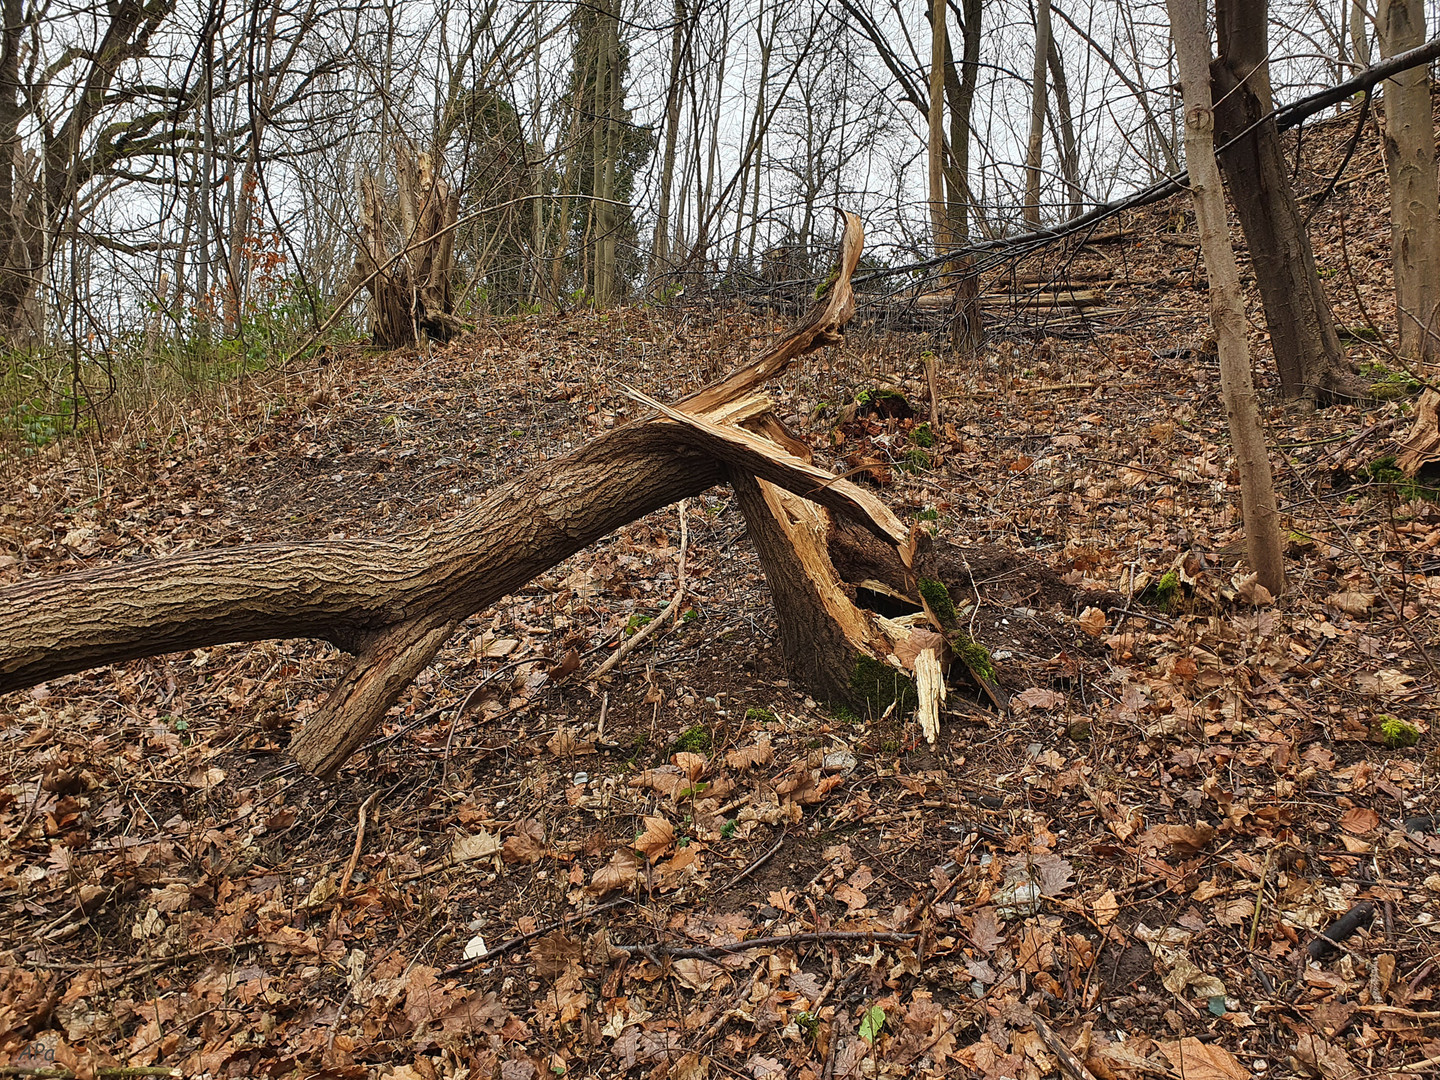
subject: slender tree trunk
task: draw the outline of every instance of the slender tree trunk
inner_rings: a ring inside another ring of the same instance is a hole
[[[1292,397],[1304,395],[1324,399],[1355,394],[1355,381],[1347,369],[1328,304],[1316,271],[1313,251],[1290,186],[1287,167],[1274,118],[1264,119],[1274,109],[1268,71],[1268,4],[1259,0],[1216,0],[1219,55],[1211,64],[1217,143],[1239,139],[1220,156],[1249,249],[1262,299],[1283,393]]]
[[[738,189],[736,227],[732,242],[730,261],[731,273],[738,266],[744,231],[748,186],[753,176],[752,221],[758,208],[758,195],[761,177],[761,155],[758,148],[765,135],[767,104],[765,92],[768,80],[776,16],[772,16],[770,37],[766,37],[764,30],[764,5],[762,0],[757,17],[757,35],[760,52],[760,71],[755,100],[754,110],[746,143],[747,152],[742,163]]]
[[[932,43],[928,98],[928,118],[927,174],[932,240],[937,255],[948,252],[951,241],[944,185],[944,80],[947,50],[947,21],[945,0],[931,0],[930,11]]]
[[[1437,190],[1436,150],[1428,68],[1419,66],[1383,82],[1384,152],[1390,183],[1392,219],[1392,253],[1399,331],[1399,353],[1408,358],[1433,363],[1437,355],[1437,308],[1440,304],[1440,194]],[[1424,0],[1381,0],[1379,22],[1380,55],[1386,59],[1423,44],[1426,36]]]
[[[1025,186],[1023,212],[1025,223],[1037,228],[1040,223],[1040,205],[1041,171],[1043,160],[1043,139],[1047,92],[1047,56],[1050,45],[1050,0],[1036,0],[1036,24],[1029,136],[1025,167]]]
[[[0,332],[11,338],[18,336],[25,322],[22,314],[35,290],[37,279],[32,262],[34,223],[28,211],[31,202],[28,177],[22,166],[20,125],[27,111],[22,96],[20,65],[25,27],[24,0],[4,0],[0,13],[5,23],[0,28]]]
[[[962,243],[970,237],[972,217],[979,219],[983,210],[975,204],[970,186],[970,148],[974,97],[978,77],[983,8],[983,0],[962,0],[962,58],[958,79],[953,62],[946,64],[947,98],[951,110],[950,125],[951,191],[950,220],[953,233]],[[955,311],[951,323],[951,347],[962,356],[972,355],[983,343],[983,325],[979,301],[979,280],[973,256],[966,255],[956,261]]]
[[[1165,175],[1173,175],[1181,171],[1173,146],[1173,139],[1166,135],[1150,103],[1150,91],[1140,85],[1125,71],[1112,51],[1107,49],[1062,9],[1056,8],[1052,12],[1068,25],[1101,58],[1129,92],[1142,110],[1149,139],[1163,160]],[[1152,180],[1159,171],[1154,169],[1152,160]]]
[[[682,94],[681,73],[683,52],[691,29],[687,14],[686,0],[675,0],[674,10],[675,24],[672,34],[665,116],[665,138],[657,210],[657,217],[652,244],[649,275],[652,293],[657,289],[659,279],[670,267],[670,205],[674,176]]]
[[[1440,372],[1440,264],[1440,196],[1437,192],[1436,152],[1428,68],[1420,67],[1397,75],[1383,84],[1385,158],[1390,182],[1392,221],[1392,257],[1399,332],[1398,353],[1416,364],[1433,385]],[[1423,44],[1426,36],[1424,0],[1381,0],[1378,23],[1381,56],[1385,59]],[[1427,387],[1416,410],[1415,421],[1396,462],[1412,477],[1426,464],[1440,457],[1440,393]]]
[[[1352,62],[1357,69],[1369,68],[1371,60],[1371,52],[1366,13],[1366,0],[1352,0],[1349,12],[1350,51]]]
[[[1055,93],[1055,109],[1058,129],[1057,148],[1059,153],[1061,177],[1065,185],[1067,198],[1066,218],[1076,218],[1083,210],[1083,195],[1079,180],[1079,158],[1076,140],[1074,117],[1062,59],[1053,32],[1048,38],[1047,65]]]
[[[597,79],[597,96],[602,107],[602,158],[598,166],[600,179],[597,222],[595,295],[597,307],[609,307],[618,300],[617,261],[617,241],[618,213],[615,202],[619,147],[618,119],[621,95],[618,46],[620,0],[610,0],[614,7],[603,15],[601,45],[604,56],[602,64],[605,76],[603,80]]]
[[[1185,147],[1192,195],[1208,278],[1212,320],[1219,352],[1222,390],[1240,474],[1242,511],[1249,564],[1263,586],[1275,597],[1283,593],[1285,580],[1277,506],[1269,460],[1253,380],[1238,270],[1230,238],[1224,192],[1216,160],[1209,69],[1211,56],[1203,0],[1167,0],[1185,107]]]

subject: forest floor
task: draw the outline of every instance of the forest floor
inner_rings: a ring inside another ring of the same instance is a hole
[[[924,331],[887,328],[894,307],[863,303],[845,346],[807,357],[775,388],[783,417],[825,463],[873,482],[899,515],[928,524],[969,577],[956,603],[1013,697],[1005,715],[957,684],[933,748],[910,716],[861,716],[810,699],[786,678],[762,572],[726,489],[688,501],[682,618],[602,680],[591,673],[625,635],[660,612],[681,579],[678,508],[658,512],[583,551],[466,625],[390,716],[383,735],[329,782],[298,774],[284,749],[344,665],[336,650],[307,640],[222,646],[95,670],[0,700],[0,1066],[168,1067],[199,1076],[795,1078],[1059,1075],[1061,1042],[1098,1078],[1409,1077],[1440,1068],[1440,840],[1433,817],[1440,776],[1434,733],[1440,629],[1440,509],[1383,467],[1408,423],[1409,398],[1309,411],[1276,396],[1257,298],[1251,297],[1253,339],[1288,531],[1289,592],[1260,604],[1238,560],[1237,495],[1198,258],[1180,202],[1126,217],[1127,240],[1033,255],[1022,271],[1107,273],[1103,311],[1086,319],[997,306],[983,354],[962,365],[942,352],[944,421],[932,447],[918,446],[915,421],[845,411],[863,389],[892,385],[923,410]],[[491,486],[638,415],[620,381],[670,400],[757,355],[789,317],[692,306],[493,321],[451,346],[380,355],[355,350],[231,387],[160,422],[11,455],[0,501],[0,583],[207,546],[301,537],[396,535],[450,517]],[[1389,326],[1387,199],[1371,132],[1311,230],[1340,324]],[[1307,131],[1299,190],[1322,191],[1350,133],[1339,121]],[[1350,341],[1356,365],[1384,359],[1358,329]],[[1333,948],[1317,935],[1350,914]]]

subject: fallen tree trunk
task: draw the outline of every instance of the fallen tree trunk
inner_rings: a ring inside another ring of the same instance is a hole
[[[826,698],[875,698],[852,684],[865,658],[902,678],[918,651],[905,643],[917,624],[895,623],[857,606],[828,551],[842,521],[854,522],[878,554],[860,571],[919,601],[912,538],[876,496],[811,464],[809,452],[770,415],[770,400],[750,392],[798,356],[841,340],[840,330],[855,310],[849,282],[864,240],[858,219],[848,214],[841,273],[825,304],[758,361],[672,407],[645,399],[660,414],[619,429],[490,493],[480,504],[433,532],[402,539],[277,543],[227,548],[25,582],[0,590],[0,694],[99,665],[230,642],[299,637],[324,639],[355,655],[351,667],[292,743],[292,754],[308,770],[326,776],[339,768],[467,617],[490,605],[569,555],[630,521],[729,479],[735,487],[774,592],[787,654],[801,679]],[[925,639],[939,656],[944,642]]]

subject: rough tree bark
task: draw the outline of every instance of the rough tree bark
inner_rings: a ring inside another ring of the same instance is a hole
[[[1244,131],[1248,133],[1219,155],[1253,263],[1283,393],[1291,397],[1307,395],[1318,399],[1356,395],[1357,383],[1347,367],[1316,269],[1313,251],[1290,186],[1275,118],[1260,120],[1274,109],[1268,69],[1268,3],[1257,0],[1216,0],[1218,55],[1211,64],[1216,142],[1225,144]]]
[[[415,153],[400,142],[396,149],[396,203],[386,203],[384,185],[373,175],[361,180],[361,236],[354,265],[344,291],[348,292],[363,284],[370,296],[369,313],[373,343],[379,347],[394,348],[413,343],[422,335],[445,341],[465,326],[453,313],[453,242],[459,199],[440,175],[439,163],[428,153]],[[398,233],[399,259],[389,248],[390,238]]]
[[[875,496],[811,464],[803,446],[787,434],[755,390],[802,354],[843,341],[841,330],[855,310],[850,281],[864,240],[858,219],[848,214],[841,271],[824,304],[759,360],[670,407],[646,400],[659,414],[623,427],[494,491],[476,507],[432,533],[393,540],[314,541],[228,548],[20,583],[0,591],[0,694],[98,665],[228,642],[297,637],[326,639],[355,656],[352,666],[291,745],[301,765],[324,776],[338,770],[465,618],[500,599],[548,567],[629,521],[729,478],[735,484],[773,587],[787,653],[816,694],[847,699],[858,693],[846,677],[866,657],[900,677],[922,655],[948,659],[944,639],[912,620],[891,621],[857,606],[845,581],[870,577],[897,583],[920,609],[912,537]],[[849,522],[849,534],[868,532],[876,554],[839,574],[829,552]]]
[[[1415,364],[1433,384],[1440,372],[1440,255],[1440,192],[1437,188],[1436,150],[1428,68],[1420,67],[1398,74],[1383,84],[1384,124],[1384,152],[1390,183],[1392,219],[1392,259],[1399,334],[1398,353]],[[1377,23],[1381,54],[1386,59],[1424,44],[1426,30],[1423,0],[1381,0]],[[1396,462],[1409,475],[1414,476],[1425,463],[1440,457],[1440,426],[1436,425],[1440,394],[1428,387],[1417,410],[1416,421]]]
[[[1284,591],[1285,578],[1276,497],[1253,379],[1238,270],[1229,232],[1224,192],[1214,150],[1214,123],[1208,70],[1211,58],[1203,0],[1168,0],[1185,113],[1186,160],[1202,249],[1209,281],[1209,296],[1220,361],[1221,384],[1240,475],[1242,509],[1248,561],[1260,584],[1277,597]]]

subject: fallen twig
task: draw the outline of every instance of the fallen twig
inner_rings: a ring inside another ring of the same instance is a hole
[[[378,789],[370,794],[362,803],[358,812],[357,834],[352,851],[341,878],[337,892],[337,896],[343,898],[346,893],[358,860],[363,844],[367,822],[367,816],[370,808],[380,793]]]
[[[673,959],[697,959],[714,960],[720,956],[767,948],[778,948],[794,945],[846,941],[873,943],[906,943],[920,936],[916,933],[853,931],[830,931],[826,932],[809,932],[756,938],[731,944],[698,947],[651,945],[615,945],[611,947],[633,954],[653,954]]]
[[[125,1066],[121,1067],[102,1067],[87,1071],[87,1075],[99,1078],[152,1077],[180,1077],[184,1074],[177,1068],[157,1066]],[[34,1067],[7,1065],[0,1067],[0,1076],[45,1078],[45,1080],[75,1080],[78,1074],[69,1068],[52,1066]]]
[[[668,606],[661,614],[639,629],[632,637],[622,640],[617,650],[601,664],[592,675],[592,679],[597,679],[607,674],[618,665],[620,661],[665,626],[678,620],[681,604],[685,595],[686,561],[689,540],[687,517],[688,499],[682,499],[679,504],[680,539],[676,590]]]
[[[587,920],[602,913],[632,902],[628,897],[621,897],[553,922],[537,929],[511,938],[477,956],[442,971],[439,977],[446,978],[463,973],[505,954],[517,947],[559,929],[565,928]]]
[[[727,891],[746,879],[768,862],[783,846],[788,834],[783,833],[778,841],[762,855],[750,864],[719,891],[723,892]]]
[[[1095,1076],[1058,1036],[1038,1014],[1033,1016],[1033,1027],[1056,1057],[1062,1070],[1074,1080],[1096,1080]]]

